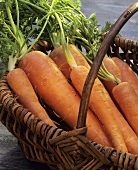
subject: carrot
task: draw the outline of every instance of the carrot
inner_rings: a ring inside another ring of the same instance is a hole
[[[19,67],[23,69],[26,73],[37,94],[43,99],[43,101],[49,105],[72,129],[76,126],[77,122],[78,115],[80,103],[80,97],[73,87],[69,84],[67,80],[64,76],[50,57],[43,53],[39,51],[32,51],[23,57],[19,63]],[[101,144],[105,146],[111,146],[111,144],[104,131],[102,126],[99,121],[93,113],[89,110],[88,109],[86,124],[88,128],[87,132],[87,136],[89,139]]]
[[[138,135],[138,125],[137,127],[138,119],[138,97],[135,91],[131,85],[127,82],[123,82],[121,83],[115,87],[113,88],[112,92],[116,101],[122,110],[122,111],[126,118],[129,123],[137,135]]]
[[[67,62],[62,46],[60,45],[51,52],[50,55],[49,55],[59,68],[67,79],[70,77],[71,68]],[[90,68],[90,66],[84,57],[79,51],[75,45],[71,44],[69,44],[68,47],[74,58],[78,66],[79,65],[83,65],[87,67],[88,68]]]
[[[108,99],[107,99],[110,104],[111,105],[113,109],[112,108],[113,113],[118,125],[121,130],[125,143],[128,149],[128,153],[129,152],[132,154],[138,155],[138,137],[129,124],[122,114],[118,109],[112,100],[111,101],[109,97]]]
[[[38,98],[27,76],[23,70],[19,68],[15,68],[17,69],[14,69],[8,73],[7,78],[8,83],[11,88],[17,96],[18,97],[18,101],[25,107],[31,111],[36,117],[40,119],[47,124],[48,124],[52,126],[56,126],[55,125],[48,115],[45,110],[40,104],[38,100]]]
[[[107,70],[117,78],[121,81],[122,80],[122,76],[120,70],[117,65],[112,59],[112,58],[107,57],[103,59],[103,62]],[[117,83],[105,80],[102,80],[101,78],[101,80],[108,92],[113,99],[112,91],[113,87],[114,87],[118,84]]]
[[[129,65],[120,59],[116,57],[113,57],[112,60],[116,63],[120,70],[122,75],[122,81],[124,82],[128,82],[134,89],[137,95],[138,95],[138,79],[136,75],[132,69],[131,69]]]
[[[91,109],[92,109],[104,126],[105,129],[112,143],[115,148],[127,152],[127,148],[124,141],[121,131],[118,126],[113,113],[112,107],[108,101],[110,99],[111,101],[111,99],[108,93],[101,82],[98,78],[96,78],[90,97],[90,101],[89,105]],[[71,79],[74,86],[79,93],[82,94],[83,87],[87,76],[89,71],[86,67],[82,66],[75,67],[77,68],[72,69],[71,75]]]

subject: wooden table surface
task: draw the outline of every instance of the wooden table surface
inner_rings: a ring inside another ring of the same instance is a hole
[[[10,132],[8,132],[6,128],[0,123],[0,170],[50,170],[50,168],[46,165],[41,164],[32,162],[26,159],[24,155],[21,151],[17,143],[16,137],[15,139]],[[122,0],[124,1],[116,0],[82,0],[82,12],[88,17],[89,17],[91,13],[96,12],[98,21],[101,26],[104,26],[106,21],[108,21],[112,23],[114,23],[117,19],[132,3],[137,2],[134,0]],[[124,37],[136,40],[138,39],[138,14],[136,13],[126,24],[122,29],[120,33]]]

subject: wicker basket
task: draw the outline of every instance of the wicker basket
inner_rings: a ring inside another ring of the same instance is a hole
[[[91,90],[98,71],[103,58],[106,53],[110,54],[110,56],[116,56],[127,62],[138,75],[138,69],[137,65],[138,61],[138,45],[137,41],[132,41],[119,36],[116,36],[122,27],[127,21],[138,9],[138,2],[131,5],[120,17],[114,25],[112,29],[104,37],[104,39],[95,59],[86,81],[85,84],[81,101],[80,111],[78,117],[78,121],[75,129],[73,130],[68,129],[66,126],[61,124],[59,128],[52,127],[44,123],[40,120],[34,117],[33,114],[26,109],[20,104],[18,102],[16,96],[10,89],[7,82],[6,73],[1,77],[0,83],[0,103],[1,101],[0,110],[1,108],[0,117],[1,121],[7,128],[18,140],[19,145],[24,153],[27,159],[48,164],[51,169],[58,170],[65,170],[63,169],[72,170],[78,170],[115,169],[138,169],[138,156],[127,153],[120,151],[115,150],[114,148],[106,147],[96,143],[93,141],[89,141],[85,135],[87,131],[85,123],[88,103]],[[48,112],[51,112],[51,109],[45,106]]]

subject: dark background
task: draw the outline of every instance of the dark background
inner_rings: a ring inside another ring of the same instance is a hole
[[[24,156],[17,144],[17,140],[13,137],[11,133],[9,133],[5,127],[0,123],[0,170],[49,170],[49,168],[45,165],[28,161]],[[112,23],[113,24],[118,18],[132,3],[137,2],[134,0],[122,0],[124,1],[116,0],[82,0],[82,4],[83,4],[82,8],[82,12],[88,17],[89,17],[91,13],[96,12],[97,17],[98,21],[101,26],[104,26],[106,21],[108,21]],[[123,36],[130,39],[137,40],[138,38],[138,14],[136,13],[126,24],[122,29],[120,33]]]

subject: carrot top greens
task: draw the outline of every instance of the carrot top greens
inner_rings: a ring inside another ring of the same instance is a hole
[[[3,49],[1,53],[0,54],[1,59],[7,69],[10,71],[15,68],[16,63],[27,53],[31,50],[32,46],[38,41],[46,26],[48,22],[49,18],[49,13],[51,13],[51,10],[53,6],[53,4],[52,3],[50,7],[48,13],[39,20],[37,22],[34,26],[32,24],[31,29],[28,30],[24,29],[24,23],[26,27],[26,22],[28,22],[29,23],[27,19],[23,22],[23,20],[21,25],[20,20],[21,22],[20,15],[20,8],[22,8],[22,4],[18,4],[20,3],[16,0],[12,1],[6,0],[4,0],[0,2],[1,9],[0,7],[0,11],[1,17],[0,27],[2,28],[0,34],[0,38],[1,42],[0,45],[1,49]],[[43,20],[43,25],[36,36],[33,42],[29,47],[29,44],[30,38],[34,37],[32,36],[35,30],[37,30],[37,27],[40,27],[40,24]],[[29,17],[29,21],[31,21],[30,19]]]
[[[91,63],[92,63],[94,59],[101,44],[102,31],[99,30],[99,25],[97,21],[96,14],[92,13],[88,19],[81,11],[82,4],[80,0],[42,0],[12,0],[14,1],[6,0],[0,0],[0,16],[1,14],[0,23],[0,29],[1,27],[0,36],[0,57],[6,69],[10,70],[14,69],[16,64],[25,54],[29,52],[34,45],[38,40],[45,40],[54,48],[59,47],[57,46],[62,45],[67,60],[71,68],[76,67],[77,65],[68,47],[68,43],[75,44],[80,50],[86,59]],[[110,80],[115,82],[117,81],[113,75],[112,75],[102,66],[99,72],[98,76],[102,78]],[[110,25],[109,23],[105,25],[106,31],[110,29]]]

